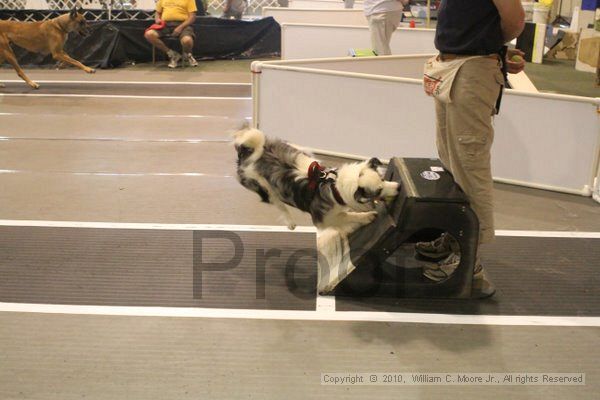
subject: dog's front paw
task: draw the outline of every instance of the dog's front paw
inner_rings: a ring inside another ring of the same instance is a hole
[[[377,217],[378,214],[377,211],[371,211],[369,212],[365,212],[365,219],[366,223],[370,223],[374,221]]]
[[[289,230],[295,230],[295,229],[297,225],[293,222],[288,223],[288,226],[287,226]]]
[[[32,83],[29,83],[30,87],[34,89],[39,89],[40,85],[34,82],[30,82]]]
[[[89,74],[93,74],[97,71],[96,70],[92,68],[89,68],[84,71]]]
[[[392,198],[397,196],[399,192],[399,184],[400,183],[396,182],[385,181],[383,187],[382,194],[381,192],[381,197],[385,199]]]

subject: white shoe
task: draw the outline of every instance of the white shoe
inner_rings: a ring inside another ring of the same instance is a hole
[[[195,59],[191,53],[186,53],[188,54],[184,54],[183,57],[184,62],[188,63],[190,65],[188,66],[194,67],[198,66],[198,62]]]
[[[172,50],[170,50],[167,54],[169,58],[168,68],[177,68],[180,61],[181,61],[182,57],[180,54]]]

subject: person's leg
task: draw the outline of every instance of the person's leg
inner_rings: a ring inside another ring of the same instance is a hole
[[[494,134],[492,123],[492,116],[503,78],[496,60],[489,58],[483,58],[467,62],[459,71],[455,79],[452,90],[452,102],[447,104],[436,100],[437,132],[436,141],[440,158],[445,167],[453,174],[455,180],[465,192],[480,222],[479,245],[492,242],[494,237],[493,200],[492,202],[493,186],[491,170],[491,157],[490,153]],[[434,242],[416,244],[416,249],[419,254],[430,251],[449,254],[447,258],[436,264],[428,264],[423,267],[423,272],[426,277],[435,281],[443,280],[453,273],[460,261],[459,252],[455,241],[446,234]],[[480,262],[478,246],[476,264],[474,268],[473,293],[481,297],[491,296],[496,291],[487,278]]]
[[[449,162],[448,147],[446,115],[446,104],[434,98],[436,114],[436,144],[438,152],[439,157],[443,165],[448,169]]]
[[[492,117],[503,79],[497,60],[489,58],[482,58],[466,62],[458,72],[452,90],[452,102],[446,106],[446,131],[448,156],[447,167],[468,197],[472,207],[479,220],[480,227],[479,244],[491,243],[494,238],[493,195],[493,185],[491,169],[491,148],[494,136]]]
[[[231,18],[232,14],[231,12],[232,10],[231,8],[232,4],[232,0],[226,0],[224,10],[223,8],[223,13],[221,17],[222,18],[228,19]]]
[[[180,37],[180,41],[182,48],[182,52],[185,54],[191,53],[193,48],[194,42],[192,37],[188,35],[187,35]]]
[[[389,47],[389,42],[386,41],[386,30],[385,13],[376,13],[378,14],[373,14],[367,17],[371,38],[371,42],[373,49],[379,55],[390,55],[391,51]]]
[[[390,12],[383,13],[385,14],[385,41],[386,45],[389,50],[389,54],[391,54],[391,50],[390,45],[391,37],[398,27],[402,18],[402,11],[394,11]]]
[[[192,54],[194,43],[194,33],[192,27],[188,26],[184,30],[180,39],[183,55],[183,60],[191,66],[194,67],[198,65],[198,63],[195,59]]]
[[[154,46],[165,53],[167,53],[171,50],[166,45],[160,38],[160,37],[159,33],[155,30],[148,30],[144,35],[145,39]]]
[[[434,240],[429,242],[416,242],[415,247],[417,254],[433,261],[439,261],[449,256],[453,251],[457,251],[454,239],[446,233],[444,233]],[[447,104],[434,98],[436,117],[436,145],[440,160],[446,169],[449,170],[448,134],[447,130],[446,115],[446,110]],[[427,269],[425,272],[426,276],[428,275]],[[438,268],[432,265],[431,268]]]
[[[168,68],[176,68],[178,64],[181,59],[181,55],[180,55],[175,51],[171,49],[161,40],[161,36],[168,35],[173,29],[168,25],[159,32],[155,30],[148,30],[144,35],[147,41],[149,42],[157,48],[167,54],[169,59]]]

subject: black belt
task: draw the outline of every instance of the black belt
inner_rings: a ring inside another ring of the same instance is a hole
[[[496,115],[499,114],[500,107],[503,94],[503,90],[508,84],[508,72],[506,63],[506,59],[508,47],[504,45],[500,50],[498,55],[499,55],[501,62],[501,69],[504,79],[504,86],[502,86],[496,102],[495,113]]]

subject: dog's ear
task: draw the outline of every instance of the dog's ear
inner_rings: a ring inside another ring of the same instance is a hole
[[[378,170],[376,169],[384,164],[377,158],[373,157],[368,162],[369,169],[370,168],[374,170]]]
[[[77,15],[77,8],[76,6],[70,11],[70,15],[69,13],[71,19],[75,19]]]

